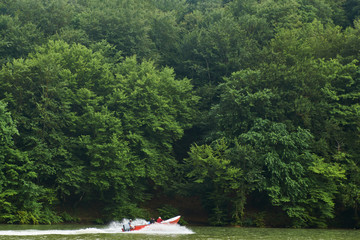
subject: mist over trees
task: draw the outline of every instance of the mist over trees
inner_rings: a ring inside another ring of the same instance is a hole
[[[0,223],[55,223],[72,220],[66,210],[82,203],[95,204],[101,212],[101,222],[125,217],[149,217],[148,201],[157,197],[197,197],[208,214],[208,223],[214,225],[305,227],[360,227],[360,0],[352,0],[81,0],[2,0],[0,7]]]

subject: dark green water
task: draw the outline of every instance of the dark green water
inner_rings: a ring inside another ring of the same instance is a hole
[[[0,240],[17,240],[21,239],[36,240],[109,240],[125,239],[136,240],[140,239],[149,240],[176,239],[193,240],[198,239],[217,240],[215,239],[257,240],[261,239],[272,240],[360,240],[360,230],[334,230],[312,229],[281,229],[259,228],[237,228],[215,227],[187,227],[175,226],[149,229],[142,232],[122,233],[117,225],[103,227],[95,226],[69,225],[35,226],[24,226],[0,225]]]

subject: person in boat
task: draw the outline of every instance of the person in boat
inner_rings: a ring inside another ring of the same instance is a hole
[[[155,223],[155,219],[153,218],[150,219],[150,224],[151,224]]]
[[[133,230],[134,228],[132,221],[132,219],[130,219],[129,222],[130,229]]]
[[[156,221],[157,223],[161,223],[163,221],[160,216],[159,216],[157,220]]]
[[[134,226],[132,224],[132,219],[130,219],[129,222],[123,225],[123,231],[130,231],[134,229]]]

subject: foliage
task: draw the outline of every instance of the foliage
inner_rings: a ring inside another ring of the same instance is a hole
[[[187,176],[191,178],[197,183],[203,185],[203,194],[207,195],[207,200],[213,214],[209,220],[212,225],[223,225],[228,221],[226,211],[228,202],[231,202],[232,214],[234,219],[239,222],[242,217],[245,202],[243,190],[241,187],[243,180],[243,174],[241,168],[239,168],[232,166],[231,161],[224,156],[228,146],[224,140],[220,140],[212,146],[205,145],[201,146],[192,146],[186,163],[190,166],[190,171]]]
[[[15,58],[26,57],[26,55],[33,51],[36,44],[41,43],[43,38],[43,33],[39,32],[35,25],[30,22],[24,24],[20,21],[18,17],[14,17],[7,15],[0,15],[0,53],[1,57],[0,61],[1,65]]]
[[[43,223],[60,222],[61,219],[54,214],[49,208],[54,202],[55,196],[52,190],[35,184],[34,181],[37,175],[31,167],[34,163],[28,159],[27,155],[15,148],[13,141],[13,136],[18,132],[9,112],[6,109],[6,104],[0,100],[0,130],[1,134],[0,145],[0,199],[1,206],[0,211],[0,221],[8,223],[34,224]]]
[[[51,41],[24,60],[17,60],[3,68],[1,73],[3,96],[11,106],[14,115],[18,116],[21,137],[17,143],[17,148],[27,154],[29,161],[36,163],[32,169],[33,173],[43,185],[55,190],[60,200],[80,202],[85,197],[86,202],[98,194],[101,200],[109,204],[110,208],[104,210],[123,214],[127,211],[124,207],[134,201],[132,209],[137,210],[135,204],[149,198],[146,189],[170,183],[171,177],[167,173],[177,165],[171,155],[173,142],[181,137],[185,128],[191,127],[191,121],[197,97],[191,95],[192,88],[188,80],[176,80],[171,69],[156,70],[152,63],[144,61],[141,65],[133,58],[126,59],[122,64],[111,65],[99,52],[95,53],[83,46],[77,44],[69,45],[61,41]],[[23,213],[24,219],[32,219],[27,215]],[[144,185],[151,180],[154,185]],[[135,210],[132,216],[138,215]],[[116,205],[120,210],[114,210]]]
[[[317,227],[325,227],[336,219],[349,218],[348,227],[358,227],[360,223],[359,118],[360,41],[359,0],[353,0],[211,0],[205,1],[189,0],[2,0],[0,7],[0,223],[49,223],[62,221],[58,214],[66,210],[96,203],[103,218],[97,222],[126,217],[149,217],[147,211],[138,208],[155,194],[175,194],[198,195],[203,201],[203,206],[209,213],[210,224],[265,225],[275,211],[286,219],[282,225]],[[72,219],[63,214],[63,221]],[[164,207],[165,212],[175,210]],[[250,201],[259,196],[258,202]]]

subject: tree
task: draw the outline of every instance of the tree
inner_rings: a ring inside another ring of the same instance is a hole
[[[342,65],[337,61],[333,61],[331,67],[336,72],[331,77],[323,90],[326,97],[331,107],[328,122],[329,128],[328,132],[329,136],[329,145],[334,146],[331,152],[333,161],[343,165],[346,171],[347,180],[342,183],[342,189],[340,197],[343,201],[344,205],[354,209],[354,225],[358,226],[360,222],[358,207],[360,203],[359,198],[359,193],[360,189],[357,187],[359,182],[359,163],[358,158],[360,149],[357,144],[353,144],[359,142],[359,128],[360,124],[359,119],[359,68],[356,61],[346,65]]]
[[[116,84],[114,90],[109,99],[109,109],[115,112],[117,118],[121,119],[125,135],[130,144],[132,151],[137,155],[136,159],[138,167],[142,166],[146,172],[146,176],[156,183],[162,185],[169,181],[169,174],[176,165],[175,159],[172,154],[174,142],[182,137],[185,129],[191,127],[196,111],[195,107],[198,98],[192,94],[192,86],[188,79],[176,80],[172,69],[166,67],[160,71],[155,69],[153,63],[145,61],[139,64],[133,56],[127,59],[122,63],[117,66],[116,75]]]
[[[27,154],[17,149],[14,145],[13,138],[18,132],[9,112],[6,109],[6,104],[0,100],[0,131],[1,135],[0,142],[0,203],[2,207],[0,209],[0,222],[5,223],[20,223],[25,224],[34,223],[32,224],[58,222],[62,220],[51,210],[51,206],[55,203],[55,195],[53,190],[35,184],[35,180],[37,175],[33,168],[33,162],[28,159]]]
[[[360,1],[358,0],[346,0],[344,4],[345,12],[346,10],[346,15],[351,25],[356,20],[358,20],[360,13]]]
[[[58,32],[62,28],[70,24],[74,17],[76,4],[70,2],[66,0],[18,0],[16,1],[10,1],[7,5],[7,14],[12,15],[16,15],[22,23],[26,24],[31,23],[37,27],[45,36],[50,36]]]
[[[228,147],[224,139],[212,143],[212,146],[206,145],[199,146],[195,145],[192,146],[189,153],[189,157],[185,162],[189,171],[187,175],[194,182],[201,185],[200,192],[203,196],[203,200],[210,209],[210,217],[209,222],[213,225],[223,225],[227,224],[230,218],[234,224],[240,224],[243,216],[246,197],[244,191],[244,180],[242,168],[235,167],[231,160],[227,158],[226,152]],[[234,209],[229,213],[227,209]]]
[[[323,159],[312,152],[310,146],[312,137],[309,131],[299,128],[296,131],[290,132],[286,129],[286,125],[279,123],[272,123],[267,120],[258,119],[251,130],[239,136],[240,143],[252,146],[257,155],[261,160],[263,171],[263,184],[260,190],[266,192],[270,198],[273,206],[280,206],[293,221],[293,226],[315,226],[319,227],[326,226],[327,220],[334,217],[334,202],[337,191],[337,181],[345,178],[344,170],[338,163],[326,163]]]
[[[18,128],[22,138],[16,138],[15,146],[27,154],[29,161],[35,162],[33,168],[40,185],[56,190],[58,198],[65,204],[68,202],[75,206],[83,201],[88,202],[100,200],[108,205],[109,216],[129,214],[136,216],[136,204],[148,198],[146,191],[169,184],[172,178],[170,173],[177,167],[173,154],[173,143],[182,137],[184,130],[191,127],[196,108],[197,97],[192,95],[192,86],[188,79],[176,80],[173,71],[169,67],[158,71],[151,62],[137,63],[135,56],[115,65],[114,61],[105,58],[102,53],[110,47],[102,46],[97,53],[79,44],[70,45],[62,41],[49,41],[49,43],[40,47],[26,59],[15,60],[2,69],[0,73],[2,92],[1,98],[6,99],[13,114],[18,120]]]
[[[77,125],[82,118],[88,114],[88,109],[93,109],[98,115],[102,108],[100,102],[108,92],[112,75],[109,71],[109,67],[101,55],[95,53],[81,45],[69,45],[60,41],[51,41],[40,48],[26,60],[21,59],[15,60],[2,69],[0,75],[3,92],[1,97],[7,99],[10,108],[18,123],[18,129],[21,135],[15,142],[15,146],[22,151],[26,152],[30,161],[34,162],[33,169],[40,184],[56,191],[59,198],[65,203],[70,197],[70,201],[78,201],[86,191],[91,192],[87,172],[90,164],[84,158],[85,154],[80,152],[79,142],[80,136],[91,134],[88,129],[93,118],[88,118],[83,129],[79,129]],[[82,98],[84,94],[86,99]]]
[[[117,50],[122,52],[126,56],[131,56],[136,54],[139,58],[150,58],[157,54],[154,50],[154,45],[149,36],[151,18],[148,12],[154,8],[145,1],[140,0],[136,1],[122,0],[110,1],[86,1],[78,3],[85,9],[77,15],[75,29],[84,30],[91,41],[96,42],[104,40],[115,46]]]
[[[1,54],[0,63],[1,65],[15,58],[24,57],[32,51],[33,51],[36,45],[42,43],[43,39],[43,35],[36,27],[33,23],[27,23],[23,24],[16,15],[14,18],[9,15],[0,15],[0,56]]]
[[[248,67],[253,64],[257,56],[259,49],[256,41],[248,37],[245,31],[232,15],[227,12],[225,8],[215,8],[208,10],[204,13],[197,11],[190,13],[184,17],[183,25],[187,28],[189,28],[183,38],[180,47],[184,64],[175,69],[182,74],[186,71],[188,76],[192,77],[195,85],[201,87],[208,85],[216,85],[221,82],[222,77],[230,75],[231,73],[240,69]]]

